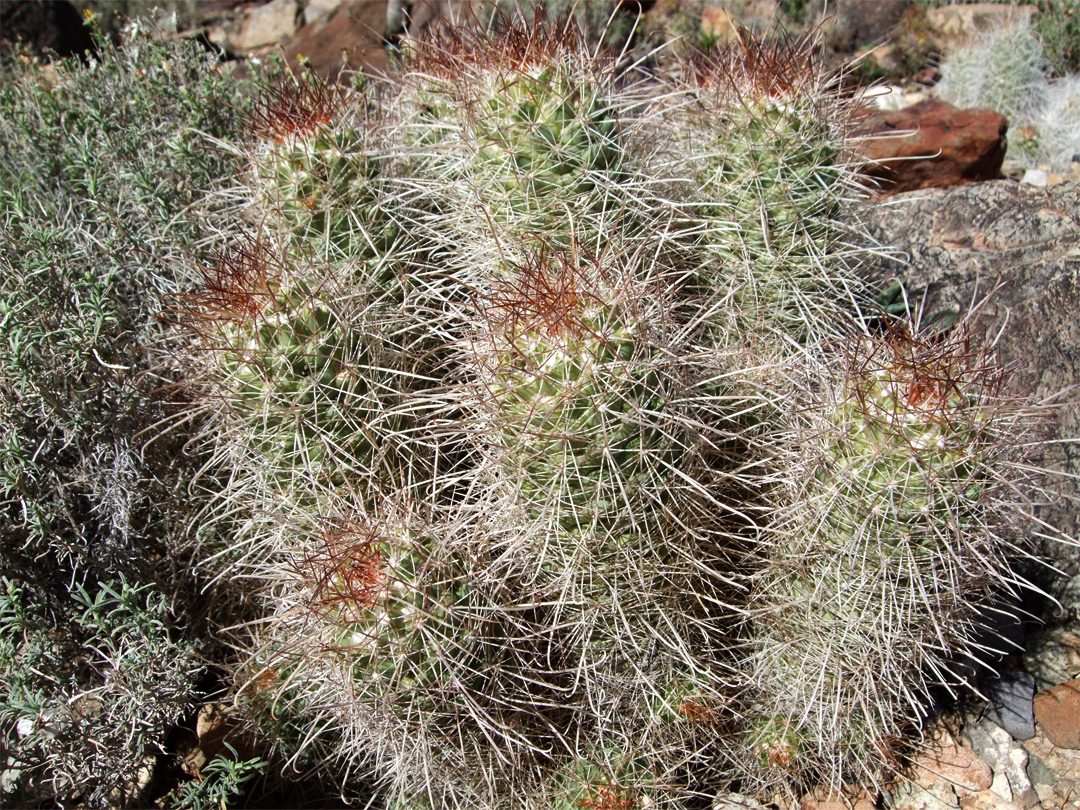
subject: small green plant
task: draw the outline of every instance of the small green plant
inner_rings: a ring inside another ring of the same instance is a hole
[[[258,757],[241,760],[237,752],[229,743],[225,743],[226,751],[217,755],[201,769],[201,779],[183,784],[174,796],[170,806],[175,810],[225,810],[232,799],[242,795],[246,784],[263,775],[268,765],[267,761]]]
[[[1035,30],[1043,44],[1046,57],[1059,77],[1080,71],[1080,4],[1075,0],[1039,0],[1039,14],[1034,24]]]
[[[0,583],[0,682],[4,686],[0,712],[4,741],[2,796],[17,804],[53,801],[65,804],[77,801],[93,808],[135,805],[148,780],[157,754],[163,751],[167,729],[191,708],[196,680],[203,667],[191,642],[174,642],[170,636],[177,623],[166,607],[165,598],[149,585],[134,587],[123,581],[74,586],[69,600],[58,602],[6,577]]]

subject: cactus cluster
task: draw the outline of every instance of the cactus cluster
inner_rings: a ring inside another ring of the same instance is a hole
[[[1018,23],[982,33],[974,44],[955,49],[942,64],[942,77],[935,89],[936,95],[960,108],[978,107],[992,109],[1006,116],[1014,126],[1030,122],[1043,103],[1047,87],[1047,63],[1043,55],[1041,43],[1029,25]]]
[[[1018,22],[998,30],[983,32],[973,44],[955,49],[941,65],[942,79],[935,89],[935,95],[959,107],[983,107],[993,109],[1007,116],[1012,131],[1019,133],[1010,146],[1009,156],[1031,165],[1045,165],[1056,171],[1067,172],[1080,149],[1080,76],[1071,74],[1050,78],[1050,64],[1044,57],[1044,42],[1032,27]]]
[[[855,110],[815,60],[811,40],[766,44],[745,36],[730,49],[684,61],[670,77],[635,82],[567,25],[513,25],[499,34],[457,32],[407,46],[399,82],[332,88],[305,74],[269,90],[253,116],[246,222],[224,235],[221,255],[181,304],[191,384],[213,416],[207,440],[230,473],[217,514],[234,539],[218,556],[221,576],[247,582],[264,615],[240,636],[239,699],[299,766],[333,759],[343,781],[373,775],[393,808],[626,808],[694,806],[734,784],[797,794],[815,781],[876,780],[890,767],[892,740],[924,714],[921,698],[971,636],[973,601],[1012,586],[1013,524],[1026,513],[1013,485],[1031,486],[1021,452],[1032,413],[998,396],[1000,373],[974,333],[922,334],[905,320],[861,315],[868,299],[857,271],[870,242],[850,210],[861,190],[846,136]]]

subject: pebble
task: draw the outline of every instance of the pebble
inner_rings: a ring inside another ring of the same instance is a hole
[[[806,794],[802,797],[798,806],[798,810],[874,810],[875,802],[865,790],[857,789],[846,789],[842,792],[828,791],[822,787],[810,793]]]
[[[737,793],[731,793],[716,797],[711,810],[763,810],[763,806],[756,800],[750,797]]]
[[[915,762],[914,774],[916,784],[933,792],[938,782],[944,782],[951,793],[968,794],[989,788],[992,782],[992,771],[988,764],[979,759],[975,751],[957,741],[948,731],[941,729],[927,741],[927,747]]]
[[[337,9],[342,4],[343,0],[308,0],[303,11],[305,24],[331,16]]]
[[[984,792],[961,799],[959,803],[960,810],[1023,810],[1022,806],[1010,801],[1003,800],[999,797],[989,792]]]
[[[1067,627],[1040,630],[1029,638],[1024,655],[1024,665],[1035,677],[1037,687],[1042,691],[1057,684],[1080,677],[1080,638]]]
[[[273,0],[269,3],[258,7],[251,11],[235,43],[241,49],[248,50],[278,43],[293,35],[299,27],[301,8],[297,0]]]
[[[886,793],[886,806],[892,810],[955,810],[958,806],[955,794],[943,797],[935,794],[913,783],[905,782]]]
[[[1033,702],[1035,691],[1035,677],[1025,672],[1006,672],[995,678],[989,678],[980,680],[980,688],[990,703],[986,716],[1004,729],[1016,740],[1027,740],[1035,735],[1035,724]]]
[[[993,780],[989,789],[1004,802],[1013,802],[1026,809],[1038,804],[1038,795],[1027,773],[1029,754],[1025,748],[1016,743],[1011,734],[995,722],[985,719],[965,727],[964,733],[971,742],[973,751],[993,770]]]
[[[1037,694],[1034,699],[1034,708],[1035,718],[1048,738],[1058,747],[1072,749],[1080,749],[1080,678],[1056,685]]]
[[[1030,168],[1025,171],[1020,183],[1038,187],[1046,187],[1049,183],[1049,174],[1047,170],[1039,168]]]
[[[927,733],[923,751],[916,760],[909,779],[895,785],[885,793],[885,805],[893,810],[955,810],[963,798],[985,791],[992,785],[993,774],[990,767],[976,756],[974,751],[942,727]]]

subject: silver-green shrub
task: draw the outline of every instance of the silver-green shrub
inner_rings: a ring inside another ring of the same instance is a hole
[[[209,147],[207,138],[231,139],[240,95],[214,58],[193,41],[166,41],[131,26],[122,47],[102,40],[97,53],[45,67],[21,55],[3,68],[0,96],[0,563],[6,591],[2,671],[4,802],[47,801],[66,806],[125,806],[138,803],[139,769],[152,769],[171,725],[192,707],[206,643],[198,640],[194,585],[187,563],[192,548],[191,520],[203,503],[188,485],[205,460],[187,451],[184,424],[162,431],[176,416],[174,376],[161,369],[162,300],[182,289],[180,258],[199,252],[209,212],[203,196],[233,171],[227,152]]]
[[[941,81],[934,87],[937,96],[959,108],[982,108],[995,110],[1008,118],[1011,126],[1017,128],[1031,121],[1044,102],[1048,82],[1046,74],[1047,64],[1043,56],[1042,44],[1030,26],[1017,24],[981,33],[974,44],[954,49],[941,65]]]

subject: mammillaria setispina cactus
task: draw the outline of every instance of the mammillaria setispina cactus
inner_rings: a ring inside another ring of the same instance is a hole
[[[758,777],[786,780],[801,770],[869,784],[880,778],[906,725],[917,724],[929,710],[931,685],[957,683],[956,658],[989,644],[979,610],[996,594],[1018,596],[1022,584],[1011,566],[1037,522],[1031,500],[1045,497],[1030,466],[1031,448],[1045,428],[1046,412],[1001,394],[1005,373],[972,320],[964,320],[946,334],[894,322],[883,334],[853,334],[823,356],[821,366],[808,368],[807,389],[786,427],[792,431],[787,482],[774,493],[777,508],[761,525],[763,564],[754,577],[749,683],[757,696],[750,733]]]
[[[631,81],[567,26],[511,27],[502,34],[455,34],[406,47],[400,83],[332,91],[302,76],[258,106],[247,238],[187,301],[195,352],[223,431],[212,431],[233,483],[221,500],[237,531],[223,575],[250,579],[266,616],[250,628],[242,696],[298,760],[337,757],[346,773],[374,773],[393,807],[686,808],[732,785],[797,793],[815,780],[875,780],[888,762],[886,741],[923,716],[920,701],[971,636],[973,602],[1012,582],[1013,526],[1027,507],[1010,492],[1032,485],[1012,434],[1029,424],[1031,412],[996,395],[1000,373],[967,331],[921,335],[899,318],[881,334],[859,312],[858,253],[869,241],[849,208],[859,191],[845,137],[852,116],[804,42],[763,44],[746,36],[730,50],[681,65],[679,81]]]

